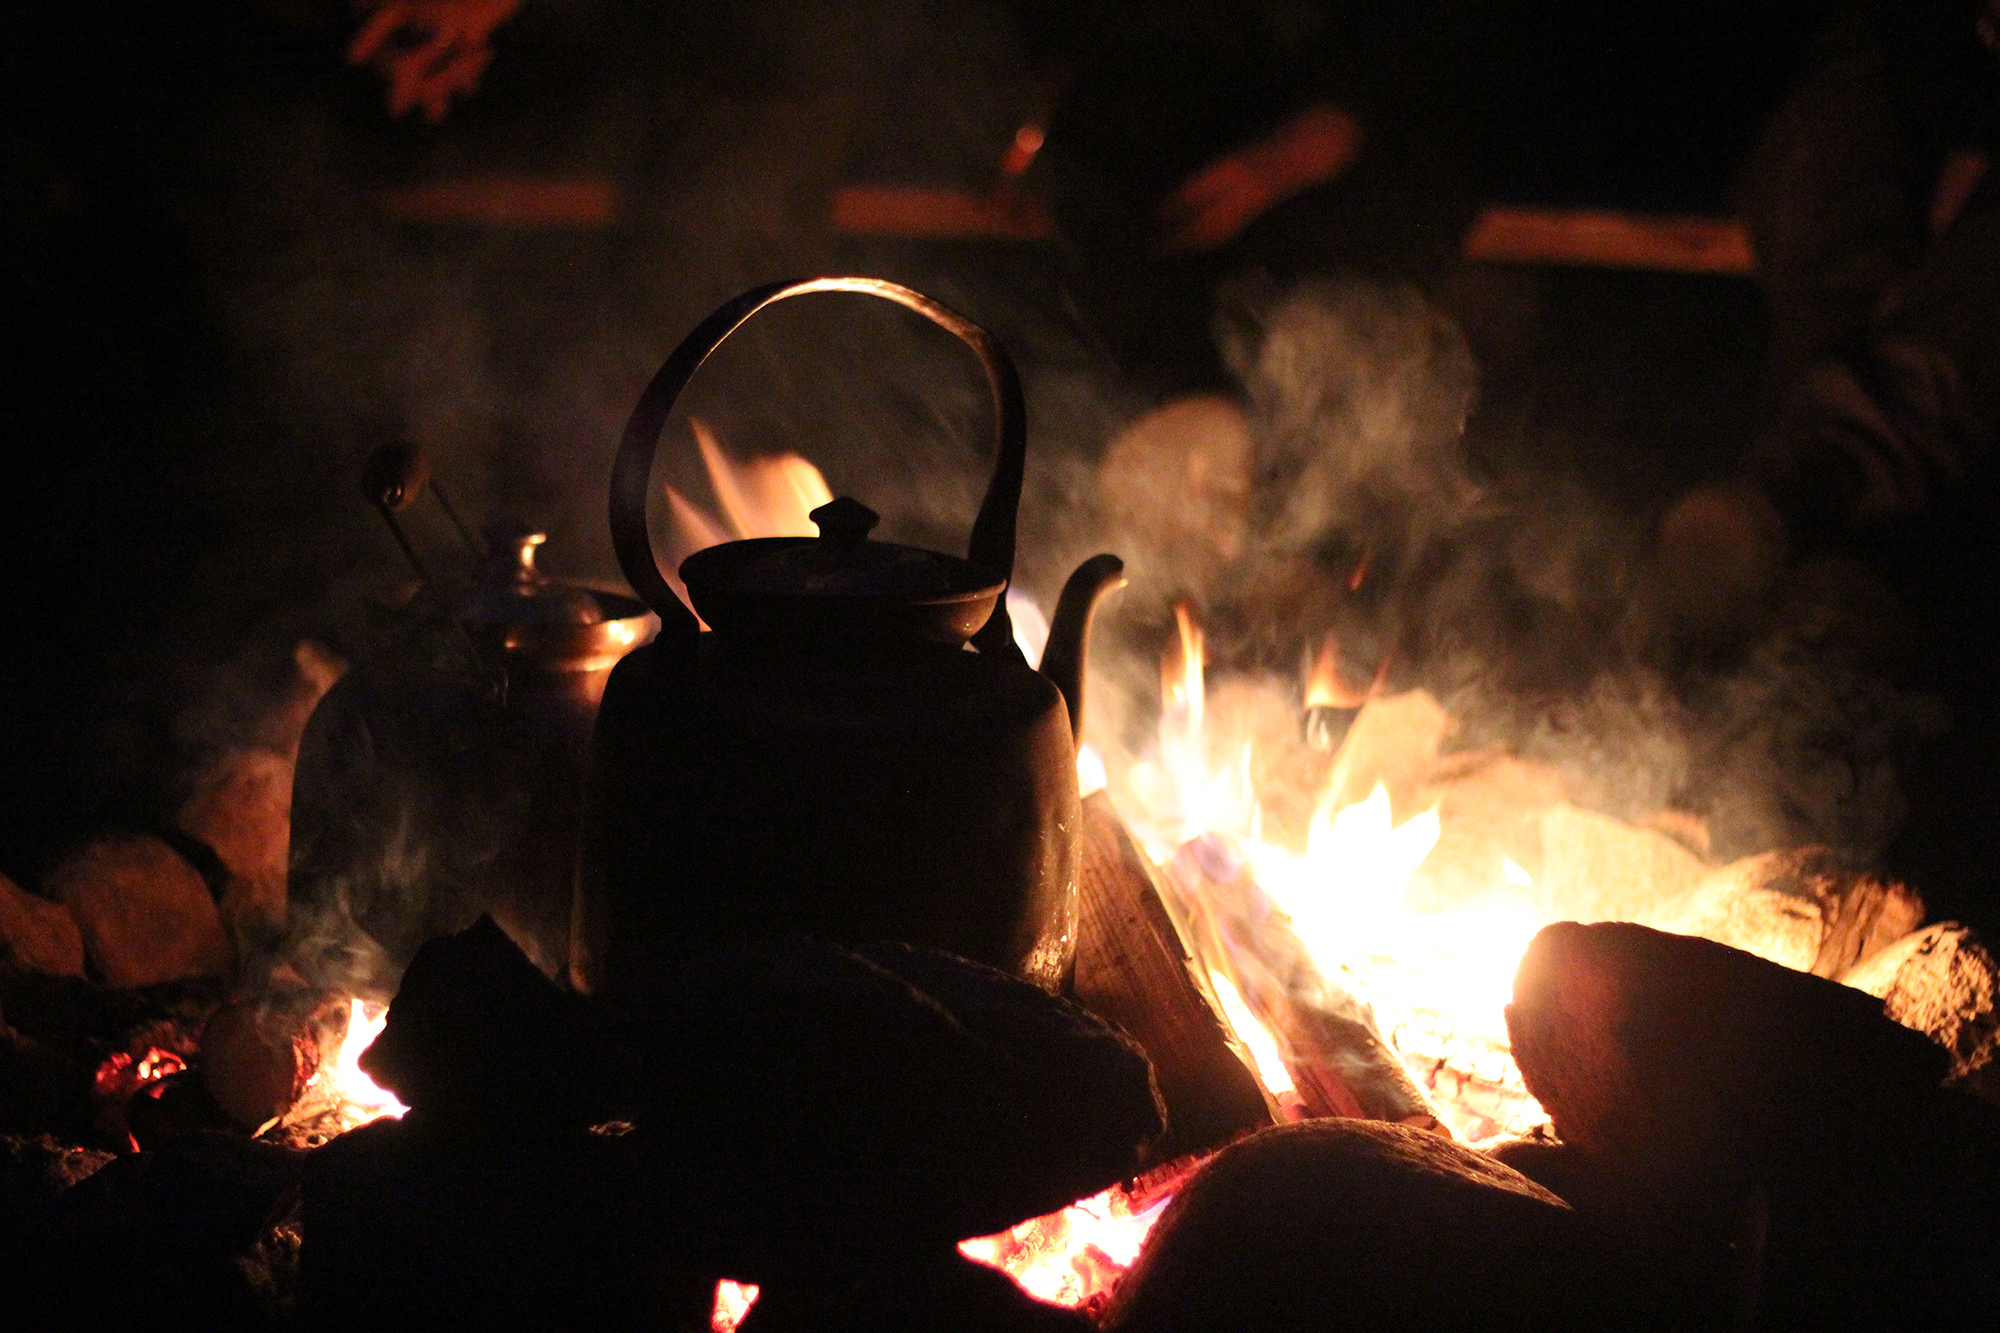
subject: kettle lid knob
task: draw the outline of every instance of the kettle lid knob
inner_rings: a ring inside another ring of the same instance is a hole
[[[870,532],[880,521],[879,515],[859,501],[846,497],[839,497],[811,511],[808,516],[818,527],[820,539],[844,545],[857,544],[866,541]]]

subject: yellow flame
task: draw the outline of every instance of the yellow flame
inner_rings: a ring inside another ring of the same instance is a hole
[[[737,537],[815,536],[817,529],[809,517],[810,512],[833,499],[821,473],[812,463],[796,454],[788,453],[736,462],[724,452],[711,429],[697,418],[689,421],[719,504]]]
[[[1307,708],[1326,707],[1345,709],[1359,708],[1365,701],[1366,695],[1349,686],[1341,676],[1339,647],[1336,636],[1329,633],[1323,638],[1309,671],[1304,696],[1304,704]]]
[[[1273,909],[1259,929],[1295,936],[1295,945],[1271,937],[1275,959],[1301,947],[1317,975],[1366,1005],[1381,1036],[1453,1129],[1478,1144],[1525,1131],[1541,1118],[1508,1054],[1503,1012],[1520,955],[1540,924],[1519,864],[1495,862],[1490,889],[1449,911],[1418,911],[1410,903],[1411,878],[1441,839],[1443,826],[1436,807],[1397,823],[1389,793],[1379,782],[1365,800],[1339,805],[1358,755],[1345,745],[1330,765],[1301,853],[1263,840],[1248,747],[1240,746],[1233,763],[1210,764],[1215,748],[1205,731],[1201,631],[1188,606],[1177,607],[1177,635],[1162,659],[1163,700],[1158,756],[1135,765],[1118,789],[1137,838],[1171,876],[1179,848],[1207,832],[1223,835]],[[1277,1046],[1244,999],[1239,967],[1257,960],[1229,956],[1238,945],[1224,942],[1220,957],[1196,940],[1197,965],[1208,971],[1224,1015],[1252,1053],[1261,1082],[1278,1098],[1298,1095]],[[1321,646],[1315,672],[1336,680],[1337,646],[1329,640]],[[1462,1106],[1451,1101],[1465,1089],[1461,1073],[1485,1087]],[[1198,881],[1182,891],[1203,893]]]
[[[1295,1092],[1295,1086],[1273,1036],[1254,1016],[1236,988],[1222,972],[1211,968],[1208,974],[1228,1024],[1252,1055],[1261,1083],[1274,1095]]]
[[[356,1125],[384,1117],[402,1117],[408,1109],[390,1092],[379,1087],[358,1065],[360,1056],[382,1032],[387,1022],[387,1008],[355,1000],[350,1003],[348,1024],[333,1065],[331,1088],[354,1110]]]
[[[710,1323],[711,1333],[734,1333],[758,1297],[760,1290],[759,1285],[741,1283],[723,1278],[716,1285]]]

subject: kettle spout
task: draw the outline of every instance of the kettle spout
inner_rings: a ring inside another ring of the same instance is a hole
[[[1085,561],[1071,575],[1062,589],[1040,664],[1040,672],[1060,689],[1067,706],[1073,738],[1080,741],[1083,719],[1083,678],[1091,624],[1096,606],[1104,593],[1125,583],[1122,560],[1113,554],[1099,554]]]

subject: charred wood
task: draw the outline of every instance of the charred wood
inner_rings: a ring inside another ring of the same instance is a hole
[[[940,1253],[963,1237],[994,1233],[1110,1185],[1138,1169],[1140,1144],[1159,1130],[1158,1110],[1144,1056],[1094,1017],[1012,977],[939,952],[876,946],[870,958],[825,942],[794,938],[717,943],[654,966],[622,1017],[648,1068],[629,1140],[645,1153],[655,1196],[673,1202],[673,1250],[689,1265],[748,1281],[839,1282],[877,1264]]]
[[[1381,1035],[1370,1006],[1321,974],[1295,935],[1266,928],[1270,905],[1226,844],[1209,834],[1184,845],[1171,863],[1168,879],[1174,890],[1174,905],[1199,957],[1233,972],[1246,1004],[1276,1039],[1308,1112],[1318,1116],[1345,1116],[1409,1124],[1446,1133],[1433,1107]]]

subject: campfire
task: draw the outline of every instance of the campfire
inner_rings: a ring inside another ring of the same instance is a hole
[[[546,905],[508,898],[396,959],[282,924],[290,782],[308,717],[341,669],[309,644],[272,748],[231,758],[190,804],[177,841],[117,836],[81,849],[50,878],[54,902],[4,884],[11,1228],[77,1309],[90,1309],[88,1265],[122,1246],[193,1294],[345,1327],[377,1311],[556,1309],[630,1327],[921,1327],[941,1310],[977,1310],[997,1328],[1292,1327],[1336,1305],[1493,1299],[1545,1326],[1592,1326],[1604,1315],[1742,1328],[1757,1310],[1814,1314],[1879,1289],[1828,1235],[1862,1236],[1879,1271],[1934,1284],[1921,1308],[1968,1299],[1993,1252],[1978,1222],[2000,1163],[1991,1096],[1999,969],[1970,931],[1924,920],[1918,896],[1804,847],[1716,866],[1689,816],[1632,824],[1571,803],[1559,775],[1492,747],[1464,747],[1445,708],[1323,637],[1294,681],[1211,677],[1198,611],[1182,602],[1161,660],[1158,726],[1138,750],[1103,737],[1077,747],[1081,858],[1072,968],[1055,994],[937,947],[799,936],[676,942],[672,967],[613,998],[562,983]],[[690,423],[719,513],[667,489],[679,560],[727,541],[805,538],[838,503],[814,465],[794,454],[737,462],[705,422]],[[1003,606],[1029,662],[1063,619],[1010,588]],[[328,983],[335,956],[398,981],[392,997]],[[190,1195],[215,1201],[212,1231],[176,1237],[172,1211]],[[532,541],[511,577],[532,584]]]

